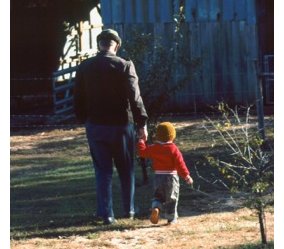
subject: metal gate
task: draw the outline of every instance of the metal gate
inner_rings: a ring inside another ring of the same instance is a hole
[[[102,28],[102,23],[96,24],[92,24],[88,21],[82,21],[75,26],[71,28],[68,37],[66,45],[64,49],[65,51],[60,60],[60,66],[58,70],[53,73],[53,85],[52,83],[53,91],[53,108],[54,114],[66,115],[66,117],[73,112],[73,91],[75,74],[79,64],[84,60],[96,54],[97,50],[96,37],[98,32],[100,32]]]

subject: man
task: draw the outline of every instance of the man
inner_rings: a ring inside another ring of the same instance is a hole
[[[97,203],[97,216],[104,219],[104,224],[111,224],[115,222],[113,210],[112,195],[112,184],[113,162],[114,161],[120,179],[124,213],[124,217],[134,218],[134,190],[135,186],[134,163],[135,134],[134,129],[134,125],[136,125],[139,137],[147,137],[147,133],[146,122],[148,118],[140,93],[137,76],[133,62],[116,56],[117,51],[121,45],[121,40],[117,32],[111,29],[105,29],[97,37],[98,47],[99,51],[97,55],[82,62],[77,70],[76,75],[74,93],[74,103],[75,113],[79,121],[85,123],[86,133],[95,171],[96,181]]]

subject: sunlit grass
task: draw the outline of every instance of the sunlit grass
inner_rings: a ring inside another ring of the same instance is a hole
[[[92,215],[95,211],[96,206],[95,201],[96,196],[94,172],[85,136],[80,135],[76,137],[77,133],[82,134],[83,129],[79,129],[74,132],[55,131],[55,134],[48,132],[46,137],[43,136],[42,139],[36,139],[40,134],[15,137],[15,143],[12,136],[11,171],[11,238],[16,239],[34,237],[52,237],[76,234],[80,234],[95,233],[104,229],[102,225],[95,226]],[[114,171],[113,185],[115,214],[119,217],[121,213],[120,185],[116,171]],[[151,191],[147,190],[148,195],[144,195],[148,200],[144,202],[138,201],[138,208],[141,215],[145,214],[149,211],[144,209],[144,205],[148,207]],[[126,224],[121,221],[114,229],[131,229],[134,225]],[[136,166],[138,183],[140,180],[140,168]],[[142,186],[143,191],[150,186]],[[67,138],[72,135],[72,139]],[[24,145],[28,143],[29,147]]]

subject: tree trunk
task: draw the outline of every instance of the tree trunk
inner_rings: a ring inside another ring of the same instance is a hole
[[[260,204],[258,212],[259,223],[260,227],[261,236],[262,244],[267,244],[267,235],[266,231],[265,216],[264,210],[262,204]]]

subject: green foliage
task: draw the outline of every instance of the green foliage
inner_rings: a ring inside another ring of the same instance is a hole
[[[170,44],[161,37],[156,34],[144,32],[138,29],[129,30],[129,37],[131,38],[125,40],[122,55],[129,58],[134,62],[140,81],[141,92],[150,120],[150,125],[155,124],[158,116],[167,109],[167,104],[172,101],[172,99],[185,85],[190,84],[190,80],[198,71],[200,63],[200,58],[188,58],[185,51],[182,51],[179,45],[182,43],[183,36],[180,35],[181,31],[173,30],[173,37],[169,38],[173,41]]]
[[[198,74],[201,63],[201,57],[190,58],[189,48],[187,44],[184,40],[183,32],[188,32],[183,27],[185,22],[184,9],[184,3],[182,0],[176,14],[175,12],[173,16],[173,24],[168,31],[170,35],[166,36],[166,33],[159,33],[154,25],[154,30],[149,32],[146,26],[136,26],[129,29],[125,38],[123,48],[121,51],[123,57],[130,58],[134,63],[139,77],[139,81],[142,97],[149,117],[148,128],[150,137],[153,132],[161,113],[173,111],[175,107],[169,108],[173,103],[175,95],[183,89],[186,85],[190,84],[192,78]]]

